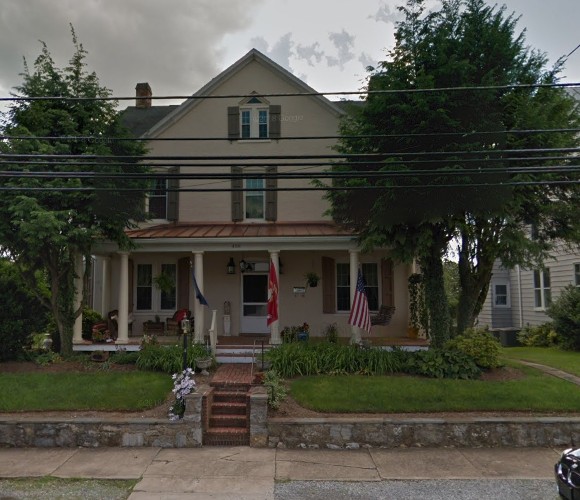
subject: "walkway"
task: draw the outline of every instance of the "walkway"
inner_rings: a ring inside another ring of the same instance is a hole
[[[252,364],[235,363],[237,364],[221,364],[211,378],[211,385],[247,385],[253,383]]]
[[[546,373],[555,377],[563,379],[580,386],[580,377],[563,371],[555,368],[532,362],[516,359],[515,361],[542,371]]]
[[[561,450],[547,448],[501,449],[438,449],[430,448],[342,450],[261,449],[245,447],[217,447],[189,449],[135,448],[65,449],[60,448],[0,449],[0,478],[39,477],[114,479],[134,479],[139,480],[128,500],[195,498],[202,499],[273,500],[275,482],[300,481],[338,481],[375,482],[391,480],[460,479],[497,480],[501,478],[553,480],[553,468]]]

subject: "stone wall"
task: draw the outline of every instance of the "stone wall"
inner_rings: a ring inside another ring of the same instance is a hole
[[[310,418],[296,419],[274,418],[268,421],[269,446],[323,448],[342,448],[381,447],[385,448],[406,447],[557,447],[580,446],[580,418],[548,417],[526,418],[494,418],[444,419],[432,418],[394,419],[377,417],[373,418],[348,419],[342,418]]]

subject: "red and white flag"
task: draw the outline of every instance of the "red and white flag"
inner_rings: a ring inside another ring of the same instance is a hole
[[[355,294],[348,321],[348,324],[358,327],[370,333],[371,329],[371,322],[367,296],[366,294],[365,283],[361,272],[359,269]]]
[[[269,268],[268,291],[267,316],[267,326],[269,326],[273,323],[278,320],[278,281],[276,269],[272,260],[271,259]]]

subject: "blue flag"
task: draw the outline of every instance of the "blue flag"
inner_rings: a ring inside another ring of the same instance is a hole
[[[195,276],[195,275],[192,271],[192,279],[195,295],[196,297],[199,301],[201,305],[204,305],[209,307],[208,303],[203,295],[200,290],[197,283]]]

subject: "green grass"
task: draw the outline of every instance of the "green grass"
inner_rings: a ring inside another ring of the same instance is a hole
[[[172,377],[162,373],[138,371],[129,372],[107,372],[21,373],[0,373],[0,411],[5,412],[64,410],[124,410],[131,411],[154,407],[163,402],[173,385]]]
[[[520,359],[541,364],[562,370],[575,375],[580,376],[580,352],[566,351],[555,348],[537,347],[512,347],[502,349],[502,356],[511,359],[516,360]]]
[[[521,367],[526,377],[518,380],[491,382],[493,381],[434,379],[402,376],[317,376],[298,378],[291,382],[290,394],[300,405],[320,412],[372,413],[439,412],[487,411],[566,412],[576,412],[580,407],[580,391],[570,383],[544,374],[532,368]]]

